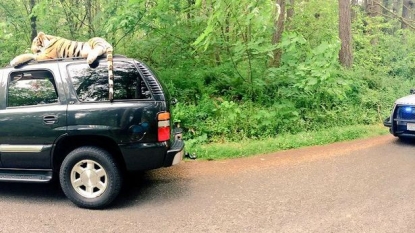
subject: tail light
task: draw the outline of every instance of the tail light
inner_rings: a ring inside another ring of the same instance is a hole
[[[168,112],[162,112],[164,113],[159,113],[157,118],[158,120],[158,141],[166,141],[170,139],[170,113]]]

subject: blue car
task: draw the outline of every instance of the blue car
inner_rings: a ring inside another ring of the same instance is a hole
[[[411,90],[410,95],[397,99],[394,104],[390,117],[386,118],[384,121],[384,126],[389,128],[390,133],[397,137],[401,139],[415,137],[415,91]]]

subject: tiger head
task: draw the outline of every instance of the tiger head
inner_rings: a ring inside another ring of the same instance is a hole
[[[50,41],[55,37],[48,35],[47,35],[43,32],[39,32],[37,36],[33,39],[31,48],[32,52],[36,54],[37,53],[43,52],[45,48],[47,48],[50,43]]]

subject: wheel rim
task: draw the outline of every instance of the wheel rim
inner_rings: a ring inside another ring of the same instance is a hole
[[[76,164],[73,168],[71,172],[71,183],[75,191],[82,196],[86,198],[95,198],[103,194],[107,188],[108,182],[108,177],[106,172],[104,168],[98,163],[92,160],[82,160]]]

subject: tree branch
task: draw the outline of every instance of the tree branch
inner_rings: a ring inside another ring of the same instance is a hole
[[[378,5],[385,10],[390,13],[398,19],[403,23],[404,23],[409,27],[414,30],[415,30],[415,26],[412,25],[401,16],[398,15],[386,7],[381,4],[377,1],[374,1],[376,5]]]

